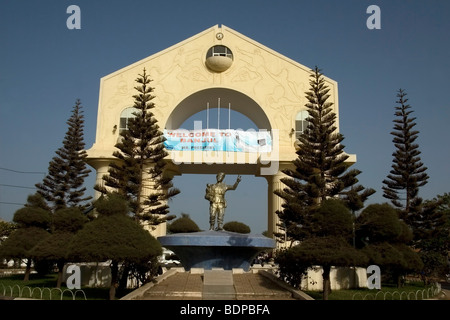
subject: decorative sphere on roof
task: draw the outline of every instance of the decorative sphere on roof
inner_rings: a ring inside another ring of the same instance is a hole
[[[206,66],[211,70],[217,72],[222,72],[228,69],[232,64],[233,60],[233,56],[232,52],[228,47],[221,45],[217,45],[210,48],[207,53],[206,60]]]

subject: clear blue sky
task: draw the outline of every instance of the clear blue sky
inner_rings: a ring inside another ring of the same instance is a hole
[[[450,68],[450,2],[445,0],[394,0],[384,1],[342,0],[299,1],[295,0],[262,1],[258,0],[232,0],[150,1],[146,0],[118,1],[57,0],[47,1],[1,0],[0,8],[0,218],[8,222],[33,191],[34,184],[42,181],[50,160],[61,145],[67,128],[66,121],[77,98],[81,99],[85,116],[85,139],[87,149],[94,143],[100,78],[179,42],[217,24],[223,24],[308,67],[319,66],[327,76],[339,83],[340,127],[347,153],[356,154],[360,183],[377,191],[370,199],[370,203],[387,201],[382,197],[382,181],[391,170],[393,146],[391,132],[397,89],[406,89],[416,118],[422,162],[428,167],[429,181],[419,194],[426,200],[450,191],[450,155],[448,125],[450,114],[448,79]],[[245,175],[238,190],[227,193],[229,205],[225,219],[246,222],[255,233],[267,230],[267,186],[264,179]],[[172,214],[188,213],[203,228],[207,227],[208,203],[203,197],[205,184],[215,181],[214,176],[179,176],[173,180],[182,193],[171,203]],[[366,27],[367,7],[374,4],[381,8],[381,30],[370,30]],[[81,8],[81,30],[68,30],[66,8],[73,3]],[[94,173],[85,183],[91,194]],[[236,176],[226,176],[226,182],[233,183]]]

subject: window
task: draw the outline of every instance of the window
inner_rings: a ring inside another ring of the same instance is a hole
[[[139,111],[136,108],[130,107],[122,111],[120,118],[119,133],[119,134],[123,131],[128,129],[128,125],[129,119],[133,118],[136,116],[132,113]]]
[[[228,47],[221,45],[217,45],[210,48],[207,53],[207,58],[215,56],[220,56],[227,57],[231,59],[233,59],[233,55],[231,51]]]
[[[307,119],[309,115],[308,112],[309,111],[304,110],[297,113],[295,123],[295,131],[296,139],[298,139],[301,134],[306,130],[308,123]]]

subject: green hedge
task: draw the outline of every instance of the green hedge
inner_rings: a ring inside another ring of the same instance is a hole
[[[198,232],[201,230],[200,229],[196,223],[186,214],[182,214],[182,216],[181,217],[176,219],[167,226],[167,229],[168,233],[185,233]]]
[[[246,234],[251,232],[251,230],[249,226],[243,223],[235,221],[231,221],[224,224],[223,229],[227,231],[233,232]]]

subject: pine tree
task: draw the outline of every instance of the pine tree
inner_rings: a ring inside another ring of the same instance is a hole
[[[77,207],[84,210],[88,205],[86,202],[92,198],[90,196],[84,197],[87,188],[83,187],[84,180],[89,174],[90,170],[86,168],[86,161],[87,154],[84,149],[85,145],[84,140],[84,119],[81,102],[78,98],[72,110],[72,116],[67,120],[68,128],[63,142],[63,146],[56,151],[56,156],[50,161],[47,175],[41,183],[36,184],[38,191],[50,204],[53,211],[67,207]]]
[[[364,203],[375,191],[374,189],[370,188],[367,189],[360,185],[354,187],[353,186],[346,192],[344,192],[342,199],[343,201],[352,213],[353,223],[353,247],[356,247],[355,223],[357,216],[357,211],[364,208]]]
[[[97,218],[88,223],[79,231],[75,235],[68,247],[68,257],[70,261],[86,262],[111,261],[111,277],[110,292],[109,296],[111,300],[116,299],[116,289],[119,290],[120,268],[127,270],[122,272],[122,277],[128,279],[128,266],[135,264],[140,266],[145,265],[147,269],[145,273],[149,279],[147,281],[152,280],[156,275],[154,271],[157,268],[150,268],[158,265],[157,259],[162,253],[162,249],[160,244],[156,238],[143,228],[141,224],[128,216],[128,201],[120,196],[116,193],[112,193],[98,199],[94,204],[99,215]]]
[[[421,270],[421,276],[426,284],[428,284],[428,279],[432,277],[445,277],[449,270],[448,259],[448,253],[450,249],[450,197],[448,193],[443,195],[439,195],[432,200],[425,201],[420,211],[415,213],[411,226],[414,233],[414,239],[413,244],[415,249],[419,251],[420,256],[425,267]]]
[[[350,245],[352,234],[352,216],[349,210],[343,201],[336,199],[328,199],[320,203],[319,207],[312,216],[312,226],[309,237],[290,249],[281,251],[277,256],[275,261],[278,263],[281,277],[295,287],[299,287],[303,278],[307,274],[308,270],[319,265],[324,269],[322,273],[323,283],[323,299],[326,301],[331,290],[330,277],[331,267],[367,266],[367,257]]]
[[[396,150],[393,154],[393,162],[391,172],[383,182],[384,186],[382,188],[384,192],[383,196],[391,201],[394,206],[402,210],[403,215],[402,217],[408,224],[409,217],[413,211],[418,212],[422,204],[422,199],[418,196],[419,188],[425,185],[429,177],[426,173],[427,168],[422,163],[420,157],[419,145],[415,142],[418,137],[419,131],[414,130],[416,117],[411,117],[412,110],[407,101],[405,90],[399,89],[397,96],[398,97],[395,115],[397,118],[393,120],[394,127],[391,133]]]
[[[56,287],[60,289],[63,279],[63,271],[64,267],[67,262],[67,254],[70,243],[77,231],[83,228],[88,219],[79,208],[66,208],[58,210],[52,214],[51,235],[36,244],[29,252],[30,256],[36,261],[46,261],[57,267],[58,273]]]
[[[297,157],[293,162],[295,169],[286,169],[282,171],[288,176],[280,180],[287,186],[282,190],[278,190],[274,193],[284,199],[283,210],[277,212],[287,237],[292,240],[301,240],[308,236],[310,216],[313,210],[317,209],[325,199],[342,196],[346,199],[347,204],[355,206],[361,206],[354,201],[364,202],[374,191],[370,189],[366,190],[361,186],[355,186],[358,181],[357,176],[361,172],[356,169],[348,170],[349,164],[345,162],[349,156],[344,153],[343,135],[336,132],[336,115],[333,111],[333,103],[328,101],[330,89],[326,85],[324,77],[320,70],[316,67],[310,77],[310,90],[306,92],[308,113],[308,125],[305,131],[299,136],[299,147],[296,152]],[[354,186],[355,188],[351,194],[348,190]]]
[[[413,235],[411,229],[399,218],[397,210],[391,205],[387,203],[381,204],[372,204],[366,207],[357,218],[357,236],[358,242],[357,246],[366,254],[369,259],[368,264],[378,265],[383,271],[384,277],[391,276],[399,288],[402,284],[401,280],[406,275],[412,272],[419,272],[423,265],[418,253],[407,245],[412,239]]]
[[[96,189],[105,194],[109,191],[105,187],[109,187],[126,198],[129,202],[130,208],[136,219],[144,220],[154,225],[164,222],[168,217],[168,200],[181,191],[173,187],[172,178],[164,176],[167,160],[163,159],[168,155],[164,145],[165,138],[151,110],[156,107],[152,100],[156,97],[152,94],[155,89],[149,86],[151,80],[144,69],[142,74],[135,80],[138,84],[135,88],[138,93],[133,96],[135,112],[133,118],[129,119],[128,128],[120,133],[121,139],[116,145],[117,150],[113,154],[119,161],[111,163],[108,170],[109,174],[104,176],[105,186],[96,185]]]
[[[27,204],[23,207],[16,211],[13,217],[13,221],[16,226],[16,230],[12,231],[8,238],[0,244],[0,259],[27,259],[26,268],[24,277],[24,281],[28,281],[31,271],[32,261],[37,262],[36,261],[31,253],[32,248],[45,239],[50,236],[49,230],[50,228],[51,218],[50,211],[43,208],[36,199],[39,197],[31,196],[27,197]]]

